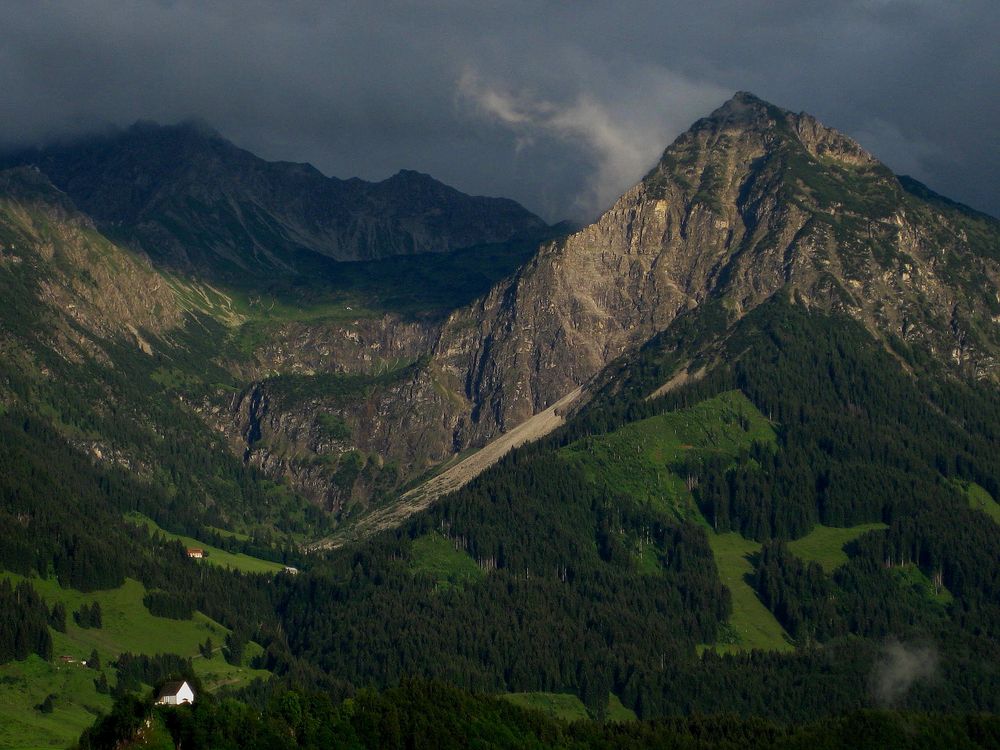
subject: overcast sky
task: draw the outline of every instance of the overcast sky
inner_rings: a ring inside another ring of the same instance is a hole
[[[424,171],[469,193],[511,196],[549,220],[590,218],[641,177],[673,138],[738,90],[748,90],[787,109],[804,110],[857,139],[897,172],[912,174],[939,192],[1000,216],[1000,2],[996,0],[825,0],[593,2],[450,2],[306,2],[102,0],[5,0],[0,6],[0,145],[21,144],[146,119],[167,123],[194,117],[209,122],[234,142],[267,158],[310,162],[329,175],[381,180],[404,167]]]

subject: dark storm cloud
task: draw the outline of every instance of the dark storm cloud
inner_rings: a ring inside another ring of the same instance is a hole
[[[208,121],[235,142],[269,158],[310,161],[329,174],[378,179],[405,167],[426,171],[468,192],[509,195],[551,219],[592,214],[641,176],[671,139],[738,89],[746,89],[789,109],[806,110],[853,136],[898,171],[911,173],[941,192],[1000,215],[998,119],[1000,108],[999,5],[995,0],[948,2],[934,0],[646,2],[287,2],[130,2],[9,0],[0,7],[0,142],[22,144],[146,118],[168,123],[193,116]]]

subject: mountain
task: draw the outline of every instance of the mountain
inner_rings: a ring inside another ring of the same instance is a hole
[[[667,148],[658,165],[592,226],[546,247],[506,285],[495,288],[472,314],[454,313],[454,329],[465,329],[475,320],[475,333],[445,332],[438,351],[450,369],[468,384],[469,398],[481,408],[469,429],[479,440],[510,427],[580,386],[605,365],[667,327],[681,313],[711,300],[720,301],[734,320],[781,290],[793,290],[804,305],[843,312],[863,322],[873,333],[921,343],[975,377],[996,380],[1000,335],[996,289],[1000,279],[997,220],[915,197],[891,172],[849,139],[809,117],[782,111],[748,94],[739,94]]]
[[[331,725],[388,702],[417,706],[426,688],[410,685],[380,700],[358,686],[389,688],[414,675],[533,706],[572,705],[598,720],[614,709],[641,718],[734,714],[791,725],[889,705],[922,717],[1000,711],[995,665],[1000,657],[1000,407],[996,395],[1000,341],[1000,223],[893,173],[848,137],[742,92],[671,143],[653,169],[593,224],[583,229],[370,260],[339,261],[258,233],[242,246],[213,207],[172,196],[190,189],[159,151],[164,179],[116,167],[116,188],[70,186],[57,160],[0,171],[0,567],[0,600],[14,616],[0,619],[0,744],[34,744],[90,722],[89,705],[130,726],[152,710],[126,695],[183,675],[213,693],[230,683],[242,704],[206,700],[204,714],[153,715],[159,728],[193,738],[221,705],[293,725],[302,708],[354,696]],[[218,137],[187,125],[188,139],[228,153],[212,190],[249,196],[237,162],[286,174],[292,168],[234,156]],[[145,208],[164,199],[190,254],[160,253],[140,236]],[[284,222],[300,204],[261,180],[250,193]],[[298,263],[293,272],[230,279],[224,268],[277,268],[275,259]],[[63,671],[52,655],[86,658],[96,652],[97,672]],[[151,164],[157,149],[137,146],[124,162]],[[208,549],[208,558],[190,559],[184,547]],[[201,158],[174,160],[187,175]],[[127,217],[117,226],[102,203]],[[446,217],[449,193],[434,203]]]
[[[366,514],[346,518],[329,543],[329,577],[291,593],[281,611],[291,650],[331,673],[384,685],[416,672],[482,691],[527,693],[541,704],[547,693],[571,690],[599,717],[609,692],[642,717],[731,712],[797,721],[875,704],[939,711],[996,711],[1000,533],[1000,407],[996,395],[998,221],[936,197],[908,179],[899,179],[851,140],[802,116],[741,93],[670,145],[659,164],[594,225],[549,244],[480,300],[449,315],[429,361],[410,374],[410,429],[452,436],[454,449],[485,445],[579,388],[579,397],[548,421],[549,434],[445,483],[437,477]]]
[[[307,163],[267,162],[237,147],[203,124],[190,122],[167,127],[141,121],[126,130],[58,146],[6,155],[0,165],[30,164],[37,167],[104,231],[171,267],[227,279],[311,270],[318,263],[314,255],[339,261],[379,259],[397,255],[448,251],[536,235],[546,224],[512,200],[467,196],[421,173],[405,170],[379,183],[328,178]]]
[[[954,372],[996,382],[999,314],[996,220],[942,199],[909,178],[898,178],[854,142],[804,114],[792,114],[742,92],[674,141],[650,173],[591,226],[532,248],[532,240],[363,263],[333,263],[314,278],[274,275],[260,282],[215,280],[206,288],[175,256],[149,255],[173,291],[174,307],[221,322],[224,345],[214,358],[238,389],[188,393],[207,424],[224,435],[234,454],[275,477],[283,477],[317,504],[356,516],[389,500],[416,477],[496,438],[588,384],[602,369],[666,329],[678,316],[707,304],[722,307],[730,324],[781,291],[807,307],[850,315],[891,348],[896,341],[948,359]],[[229,224],[189,195],[209,192],[230,206],[247,200],[285,217],[305,206],[302,191],[358,223],[368,210],[329,196],[368,191],[407,205],[428,180],[407,172],[378,185],[329,180],[308,167],[263,162],[199,125],[166,128],[140,124],[123,133],[32,155],[65,191],[60,199],[129,248],[158,206],[185,206],[177,227],[202,227],[184,248],[218,271],[256,265],[263,255],[225,240],[234,259],[222,260],[202,239]],[[453,218],[455,194],[443,188],[426,194],[430,214]],[[390,299],[406,289],[433,290],[399,306]],[[494,222],[504,222],[510,205],[486,202]],[[181,313],[176,310],[150,327],[179,326]],[[288,245],[257,238],[272,255]],[[590,397],[585,387],[576,408]]]
[[[232,434],[247,434],[250,423],[260,423],[269,441],[309,451],[309,412],[328,408],[350,423],[362,449],[387,456],[408,474],[483,445],[590,382],[604,368],[667,328],[681,315],[704,306],[718,311],[726,326],[781,292],[807,308],[850,316],[890,348],[898,342],[947,361],[950,371],[996,383],[1000,332],[998,221],[934,197],[909,178],[900,179],[854,142],[807,115],[783,111],[748,94],[739,94],[668,146],[657,166],[592,226],[543,245],[520,269],[472,304],[453,311],[444,323],[423,335],[433,343],[429,358],[365,408],[363,416],[317,395],[297,418],[281,405],[281,382],[257,382],[254,399],[236,401]],[[308,350],[322,343],[331,352],[346,333],[312,328]],[[267,441],[247,446],[262,465],[276,459]],[[373,359],[382,349],[385,334],[360,333]],[[311,359],[317,373],[325,364]]]

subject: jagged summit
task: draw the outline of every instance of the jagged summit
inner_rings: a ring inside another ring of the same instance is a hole
[[[854,167],[880,168],[887,174],[889,170],[853,139],[823,124],[807,112],[796,113],[776,106],[748,92],[740,91],[709,115],[697,121],[665,150],[663,157],[651,175],[664,171],[675,171],[678,159],[690,158],[692,149],[717,152],[716,157],[734,148],[752,148],[757,154],[756,158],[763,156],[787,156],[804,151],[810,158],[827,160]]]
[[[733,96],[700,122],[706,121],[736,123],[755,123],[760,121],[761,117],[769,115],[772,117],[780,111],[777,107],[747,91],[738,91]]]

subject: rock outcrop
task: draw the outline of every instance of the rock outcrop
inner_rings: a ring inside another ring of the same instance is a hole
[[[22,290],[30,290],[43,306],[44,323],[36,320],[36,330],[54,348],[70,359],[92,356],[107,362],[107,356],[98,343],[102,339],[126,340],[148,355],[154,353],[150,338],[180,326],[184,315],[165,279],[145,260],[110,242],[76,206],[41,173],[29,166],[0,171],[0,264],[9,265],[8,275]],[[7,305],[18,306],[28,303],[26,296],[5,299]]]

